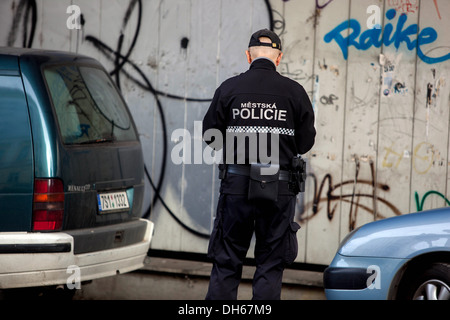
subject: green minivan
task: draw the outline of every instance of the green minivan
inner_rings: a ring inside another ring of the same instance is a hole
[[[144,164],[141,146],[134,122],[122,96],[101,64],[93,58],[71,53],[21,48],[0,48],[0,289],[43,286],[64,285],[74,281],[72,270],[77,270],[75,281],[84,281],[130,271],[141,268],[149,248],[153,232],[153,222],[141,218],[144,195]]]

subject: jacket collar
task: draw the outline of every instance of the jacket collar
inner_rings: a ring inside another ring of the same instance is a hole
[[[259,57],[252,61],[251,66],[250,64],[250,69],[259,69],[276,70],[276,67],[272,60],[269,59],[264,57]]]

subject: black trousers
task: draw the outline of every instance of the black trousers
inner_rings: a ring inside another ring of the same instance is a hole
[[[286,265],[292,263],[296,258],[298,249],[296,233],[300,226],[293,221],[295,212],[296,197],[291,195],[280,195],[277,202],[265,201],[249,201],[246,195],[221,194],[219,199],[216,217],[214,223],[214,227],[208,247],[208,256],[213,259],[213,266],[207,295],[205,299],[230,300],[237,300],[237,293],[242,274],[243,261],[249,248],[252,237],[254,232],[256,237],[254,256],[255,254],[256,269],[253,279],[253,300],[279,300],[281,295],[282,277]]]

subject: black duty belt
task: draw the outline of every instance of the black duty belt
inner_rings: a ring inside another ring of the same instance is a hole
[[[250,166],[248,165],[242,165],[230,164],[226,166],[227,170],[227,174],[228,173],[245,176],[250,176]],[[289,177],[290,177],[289,171],[281,170],[280,169],[279,176],[279,180],[282,181],[290,181]]]

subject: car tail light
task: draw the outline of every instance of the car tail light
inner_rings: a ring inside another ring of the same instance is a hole
[[[62,227],[64,210],[64,189],[63,182],[58,179],[35,179],[33,201],[33,231],[53,231],[60,230]]]

